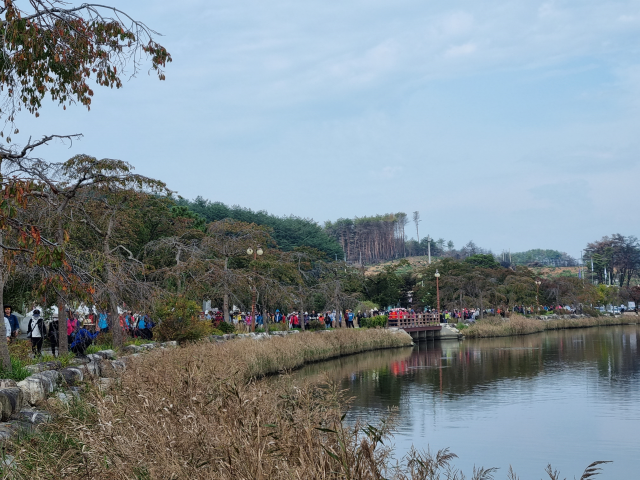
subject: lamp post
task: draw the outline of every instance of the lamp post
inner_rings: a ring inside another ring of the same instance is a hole
[[[252,300],[251,323],[251,331],[255,333],[255,318],[256,296],[256,289],[255,284],[252,287]],[[256,250],[250,247],[246,250],[248,255],[253,255],[254,262],[255,260],[256,262],[258,254],[260,257],[264,253],[261,247],[257,246]],[[255,263],[253,267],[255,273]]]
[[[537,288],[536,293],[536,297],[537,309],[539,315],[539,286],[541,285],[541,281],[540,280],[536,280],[535,283]]]
[[[431,264],[431,260],[430,245],[432,239],[431,238],[429,234],[427,238],[428,246],[428,264]]]
[[[439,279],[440,275],[437,269],[436,270],[435,276],[436,280],[437,294],[437,306],[438,320],[440,323],[440,307],[439,288]]]

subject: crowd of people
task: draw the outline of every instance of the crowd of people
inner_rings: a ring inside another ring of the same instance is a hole
[[[372,312],[358,312],[348,309],[343,312],[329,311],[324,312],[306,311],[302,313],[295,311],[288,313],[281,312],[278,308],[272,313],[267,313],[257,312],[255,315],[255,324],[258,329],[264,327],[265,320],[270,324],[288,325],[288,329],[301,329],[303,323],[306,330],[311,326],[311,322],[319,322],[326,329],[343,327],[343,321],[346,328],[355,328],[356,323],[359,324],[359,320],[372,315]],[[240,327],[248,330],[251,326],[253,322],[251,312],[244,312],[237,310],[230,313],[230,320],[236,327]],[[205,311],[203,317],[208,320],[211,320],[216,325],[223,321],[223,313],[219,310]]]
[[[69,351],[82,357],[86,354],[86,350],[100,334],[109,332],[108,312],[94,313],[82,315],[67,310],[66,315],[67,319],[66,334]],[[34,309],[28,322],[26,336],[30,340],[34,356],[41,356],[43,344],[47,340],[53,356],[59,351],[60,330],[58,317],[54,316],[45,320],[42,316],[42,312],[38,309]],[[137,314],[131,311],[119,314],[119,323],[125,337],[139,338],[148,340],[152,339],[155,324],[147,314]],[[19,321],[10,305],[4,305],[4,315],[7,343],[15,342],[21,332]]]

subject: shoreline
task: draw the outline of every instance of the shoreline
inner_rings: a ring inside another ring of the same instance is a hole
[[[640,317],[633,316],[629,316],[628,320],[622,316],[616,317],[595,317],[558,319],[542,320],[534,318],[527,318],[519,315],[515,315],[506,320],[485,319],[461,331],[464,336],[471,339],[482,338],[489,338],[528,335],[546,331],[576,329],[579,328],[588,328],[604,326],[634,325],[640,323]]]

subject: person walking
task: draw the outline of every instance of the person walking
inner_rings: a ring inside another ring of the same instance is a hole
[[[55,358],[56,354],[56,349],[58,348],[59,336],[59,323],[57,318],[55,318],[49,323],[48,328],[47,337],[50,343],[52,354]]]
[[[41,351],[44,338],[46,334],[46,328],[43,320],[40,316],[40,311],[37,309],[33,311],[33,315],[29,322],[27,337],[31,339],[32,346],[32,350],[35,356],[41,356]]]
[[[347,310],[346,317],[347,328],[354,328],[354,315],[352,311],[351,310]]]
[[[12,307],[9,305],[4,305],[4,316],[8,319],[11,329],[11,333],[10,335],[11,339],[17,338],[20,329],[18,320],[16,316],[12,312]]]

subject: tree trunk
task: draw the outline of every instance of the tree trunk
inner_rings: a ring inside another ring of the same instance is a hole
[[[264,330],[267,334],[269,331],[269,323],[270,317],[268,311],[267,299],[267,295],[265,293],[265,298],[263,304],[263,322]]]
[[[119,320],[118,303],[116,295],[116,283],[112,265],[109,259],[110,255],[110,237],[112,233],[115,220],[114,214],[110,217],[106,234],[104,238],[103,251],[105,258],[105,265],[107,273],[107,285],[109,301],[109,305],[111,310],[111,323],[110,327],[112,335],[113,348],[121,348],[123,344],[123,334]]]
[[[6,331],[3,337],[4,338],[0,338],[0,355],[2,358],[3,369],[7,372],[10,372],[12,370],[10,357],[8,346],[6,339]],[[4,252],[0,252],[0,305],[4,306],[3,299],[3,290],[8,276],[6,273],[4,261]],[[2,243],[4,234],[0,233],[0,243]],[[3,321],[2,331],[4,331],[4,323]]]
[[[123,334],[121,326],[119,320],[118,303],[114,295],[109,294],[109,303],[111,311],[110,320],[110,327],[112,334],[112,342],[114,348],[118,348],[122,347],[123,343]]]
[[[227,277],[228,263],[228,256],[225,256],[224,271],[224,290],[225,288],[223,299],[223,310],[224,320],[226,323],[230,323],[229,308],[229,298],[227,286],[227,280],[226,275]]]
[[[303,300],[302,287],[300,287],[300,306],[299,319],[301,331],[305,331],[304,318],[304,304]]]
[[[58,337],[58,349],[59,355],[63,355],[68,353],[67,321],[66,308],[64,299],[60,296],[58,296],[58,330],[59,328]]]
[[[68,353],[67,321],[65,302],[64,298],[60,295],[58,295],[58,326],[59,330],[58,339],[58,350],[60,356]],[[67,197],[60,205],[57,211],[57,218],[56,241],[61,248],[64,242],[64,227],[62,214],[68,204],[69,200]]]

